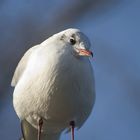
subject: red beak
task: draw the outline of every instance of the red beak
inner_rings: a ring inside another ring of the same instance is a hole
[[[78,49],[80,57],[81,56],[89,56],[87,57],[92,56],[93,58],[93,54],[92,51],[87,50],[83,49]]]

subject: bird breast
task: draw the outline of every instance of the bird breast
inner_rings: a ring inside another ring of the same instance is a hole
[[[88,116],[91,111],[94,101],[94,87],[93,74],[92,70],[91,65],[87,58],[79,59],[71,56],[67,56],[62,54],[58,55],[52,55],[51,53],[47,56],[42,52],[38,52],[31,56],[26,69],[18,83],[15,89],[14,94],[14,105],[17,113],[20,118],[29,118],[28,120],[33,122],[33,116],[40,116],[44,118],[52,125],[56,123],[64,126],[65,127],[68,125],[69,121],[74,120],[77,122],[77,126],[82,124]]]

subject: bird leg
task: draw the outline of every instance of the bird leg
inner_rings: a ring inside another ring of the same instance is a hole
[[[43,124],[43,119],[41,117],[38,122],[38,140],[41,140],[41,132]]]
[[[70,122],[71,130],[71,140],[74,140],[74,134],[75,122],[73,121]]]

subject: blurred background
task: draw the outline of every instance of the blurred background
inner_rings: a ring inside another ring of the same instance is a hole
[[[78,131],[76,131],[76,136],[75,140],[140,140],[140,62],[140,42],[139,44],[140,36],[140,0],[88,0],[84,1],[78,0],[39,0],[1,0],[0,3],[0,140],[18,140],[21,135],[19,121],[13,108],[12,101],[13,88],[10,87],[10,83],[16,66],[20,59],[27,49],[34,45],[39,44],[53,34],[60,31],[71,27],[80,29],[90,38],[94,53],[94,57],[92,61],[95,73],[96,83],[96,94],[97,94],[95,106],[91,115],[82,128]],[[70,134],[62,134],[61,140],[70,140]]]

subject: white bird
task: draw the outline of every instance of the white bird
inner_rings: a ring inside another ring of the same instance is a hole
[[[15,71],[12,81],[11,85],[15,87],[13,95],[13,102],[15,110],[17,114],[21,121],[23,133],[24,140],[36,140],[38,135],[38,140],[59,140],[62,132],[66,129],[70,130],[70,124],[73,131],[74,127],[80,128],[86,120],[91,112],[94,104],[95,98],[95,93],[94,78],[92,66],[89,57],[93,54],[90,50],[90,43],[88,38],[80,30],[76,29],[67,29],[52,36],[40,44],[33,47],[28,50],[24,55],[20,61]]]

